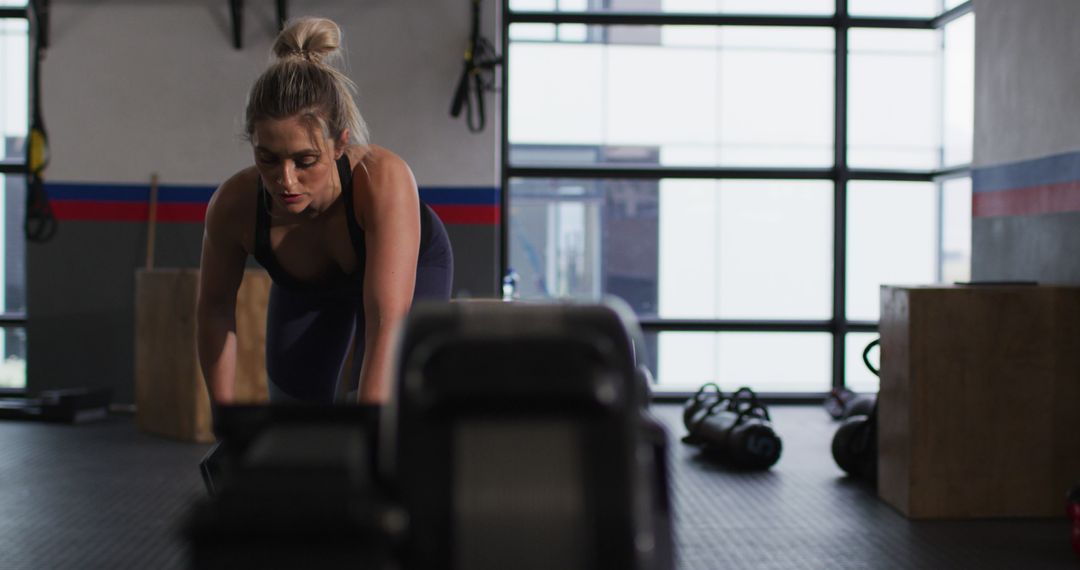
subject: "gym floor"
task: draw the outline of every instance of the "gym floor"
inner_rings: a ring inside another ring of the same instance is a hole
[[[680,569],[763,568],[1078,568],[1070,547],[1067,519],[911,522],[879,500],[870,490],[843,477],[828,452],[835,425],[819,406],[772,406],[770,411],[785,448],[779,463],[766,473],[735,473],[703,461],[681,442],[680,406],[659,404],[652,410],[668,426]],[[132,417],[116,416],[100,423],[72,426],[0,421],[0,569],[79,568],[186,568],[185,544],[176,530],[191,501],[204,493],[196,465],[209,446],[169,441],[137,433]]]

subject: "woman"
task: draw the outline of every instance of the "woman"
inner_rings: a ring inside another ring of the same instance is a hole
[[[266,357],[271,402],[334,402],[344,393],[350,402],[383,403],[390,394],[393,333],[415,299],[449,299],[452,277],[452,253],[445,229],[431,209],[419,200],[416,183],[406,162],[388,150],[368,143],[366,128],[353,99],[354,84],[329,62],[340,55],[340,29],[330,20],[309,18],[297,21],[281,32],[272,49],[274,61],[252,86],[247,105],[245,132],[253,147],[255,165],[237,173],[218,188],[208,205],[202,249],[201,278],[197,305],[198,357],[214,403],[232,403],[236,360],[235,299],[249,254],[265,267],[273,280],[267,316]],[[347,359],[352,361],[351,370],[342,370]]]

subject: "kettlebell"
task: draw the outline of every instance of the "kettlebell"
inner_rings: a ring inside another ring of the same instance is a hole
[[[875,485],[877,481],[877,398],[869,396],[860,401],[852,401],[847,407],[847,416],[834,435],[831,446],[831,450],[834,460],[843,471],[854,477],[863,479]],[[870,364],[868,355],[872,348],[878,345],[880,340],[876,339],[866,346],[862,354],[863,362],[873,374],[879,375],[879,370]]]
[[[877,460],[876,421],[872,420],[870,415],[855,415],[844,420],[835,434],[831,446],[832,455],[837,465],[845,472],[854,477],[864,479],[871,482],[876,482]]]

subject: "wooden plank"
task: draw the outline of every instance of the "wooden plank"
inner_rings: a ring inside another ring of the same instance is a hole
[[[156,173],[151,176],[149,199],[147,231],[146,246],[146,258],[144,268],[147,270],[154,270],[154,264],[155,254],[158,195],[158,176]]]
[[[209,398],[197,359],[195,333],[195,305],[199,276],[197,269],[156,269],[151,271],[141,270],[136,273],[136,353],[135,366],[137,425],[141,431],[181,440],[209,442],[214,440]],[[264,270],[246,270],[237,298],[237,382],[235,392],[238,403],[262,403],[268,400],[265,366],[265,323],[270,281]]]
[[[267,375],[265,368],[265,339],[267,310],[271,280],[264,270],[246,270],[238,294],[236,314],[237,338],[237,381],[234,395],[238,403],[264,403],[268,401]],[[200,369],[200,382],[202,378]]]
[[[195,333],[194,307],[198,277],[196,270],[139,270],[136,275],[136,336],[135,341],[136,419],[139,430],[178,439],[205,441],[213,441],[208,429],[200,429],[202,423],[199,418],[200,399],[205,398],[205,387],[200,386],[193,341]]]

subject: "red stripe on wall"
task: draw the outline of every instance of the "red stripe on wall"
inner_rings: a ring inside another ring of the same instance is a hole
[[[498,224],[500,220],[500,211],[498,206],[472,205],[430,205],[445,224]]]
[[[54,214],[58,220],[83,221],[139,221],[144,222],[148,220],[149,209],[147,202],[56,200],[51,203]],[[158,205],[157,220],[161,222],[182,222],[187,223],[204,221],[207,205],[195,203],[163,203]]]
[[[157,217],[159,221],[170,222],[204,222],[208,204],[204,203],[174,203],[172,204],[164,203],[158,205],[158,210]]]
[[[51,205],[58,220],[85,221],[134,221],[145,222],[148,218],[148,206],[146,202],[54,200]],[[471,205],[431,205],[445,224],[498,224],[500,220],[499,206]],[[204,221],[207,205],[198,203],[162,203],[158,205],[157,219],[161,222],[169,222],[200,223]]]
[[[1080,181],[1069,182],[998,191],[974,192],[972,196],[973,217],[993,217],[1033,215],[1080,211]]]

